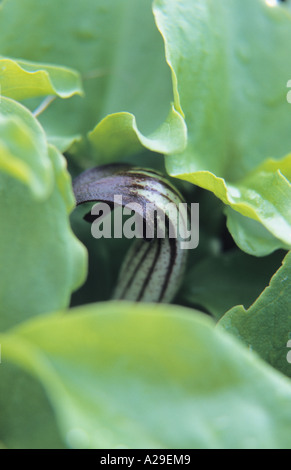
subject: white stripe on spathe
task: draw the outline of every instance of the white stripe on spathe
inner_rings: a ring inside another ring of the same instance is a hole
[[[153,205],[158,211],[155,221],[152,220],[155,235],[159,226],[153,223],[162,224],[167,223],[164,229],[165,238],[152,237],[148,239],[139,238],[135,240],[125,257],[120,270],[118,281],[113,294],[113,299],[149,302],[170,302],[174,297],[180,285],[184,272],[188,250],[181,249],[179,230],[177,230],[177,214],[178,204],[185,202],[177,189],[164,177],[155,171],[134,167],[124,164],[109,164],[87,170],[79,175],[73,182],[73,187],[77,205],[87,202],[106,202],[112,205],[116,195],[122,196],[123,205],[130,203],[137,203],[144,208],[142,215],[145,219],[147,203]],[[177,237],[170,237],[170,227],[176,227]],[[92,217],[89,213],[87,220],[92,221]],[[187,220],[183,220],[183,224],[187,224]],[[187,215],[183,214],[184,219],[187,219]],[[173,208],[169,210],[169,204]],[[159,218],[159,214],[164,216]],[[148,218],[145,223],[149,223]]]

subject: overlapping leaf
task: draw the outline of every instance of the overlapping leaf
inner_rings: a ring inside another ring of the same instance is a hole
[[[102,156],[102,161],[111,162],[115,161],[125,156],[129,156],[140,151],[143,146],[155,152],[169,154],[178,149],[182,149],[186,146],[187,132],[184,121],[179,113],[172,107],[167,119],[157,130],[148,136],[144,135],[138,130],[135,117],[129,113],[116,113],[105,118],[89,133],[89,139],[97,154]]]
[[[227,207],[225,211],[227,216],[227,225],[237,245],[245,252],[255,256],[265,256],[281,248],[288,250],[288,246],[283,244],[280,240],[276,239],[269,231],[258,222],[242,215],[229,207]]]
[[[50,193],[52,189],[53,179],[53,174],[52,165],[48,155],[47,145],[45,133],[37,121],[28,110],[14,101],[7,98],[2,97],[0,103],[0,170],[16,178],[23,183],[25,183],[36,197],[41,198],[47,197]]]
[[[21,181],[6,173],[0,173],[0,196],[1,200],[0,211],[1,226],[0,239],[0,330],[31,316],[60,308],[66,307],[69,303],[71,292],[84,281],[86,266],[86,257],[84,249],[74,236],[69,225],[68,214],[75,204],[69,176],[66,169],[64,159],[55,148],[51,147],[47,150],[45,146],[46,157],[50,163],[52,171],[52,186],[50,194],[41,200],[35,198],[29,187],[24,186]]]
[[[281,261],[284,255],[281,252],[273,254],[267,257],[259,258],[247,255],[240,251],[235,249],[225,253],[205,257],[199,262],[194,264],[187,274],[184,284],[182,297],[189,305],[203,307],[218,319],[224,315],[226,311],[236,305],[240,304],[247,308],[254,302],[268,284],[272,276],[281,265]]]
[[[256,351],[269,363],[290,377],[291,377],[291,365],[287,361],[287,343],[291,336],[291,313],[290,308],[291,300],[290,289],[291,267],[291,253],[289,253],[284,260],[283,265],[274,276],[269,285],[253,305],[247,311],[241,306],[234,307],[225,314],[220,321],[220,325],[233,333],[247,344],[248,347]]]
[[[195,0],[176,1],[156,0],[154,10],[158,26],[165,40],[167,60],[172,70],[176,110],[181,109],[184,113],[188,129],[189,141],[186,149],[182,154],[169,156],[166,163],[170,174],[185,179],[214,192],[223,202],[245,216],[258,221],[275,237],[279,246],[291,246],[290,208],[286,207],[290,197],[290,157],[281,160],[291,149],[290,129],[291,123],[291,109],[286,100],[287,90],[286,86],[291,73],[291,65],[288,45],[291,39],[291,17],[287,10],[280,6],[270,7],[262,0],[247,0],[242,4],[239,0],[222,2]],[[272,165],[262,163],[269,157],[276,159]],[[288,169],[288,176],[281,172],[281,166]],[[251,233],[245,234],[251,239]]]
[[[154,10],[157,24],[165,40],[167,60],[172,70],[176,111],[166,125],[169,129],[168,137],[155,133],[155,140],[145,138],[157,129],[166,115],[171,99],[169,75],[164,64],[162,46],[154,27],[149,0],[116,2],[92,2],[88,0],[81,5],[64,2],[56,20],[54,2],[46,3],[41,10],[34,0],[9,0],[3,4],[0,19],[2,48],[5,55],[17,55],[30,60],[39,60],[69,65],[82,72],[87,96],[83,104],[75,99],[67,103],[54,103],[43,118],[50,137],[63,149],[67,148],[77,135],[94,127],[104,116],[119,111],[129,112],[110,116],[95,128],[91,135],[98,161],[103,162],[139,150],[142,144],[153,150],[174,154],[166,160],[168,171],[173,175],[190,181],[212,191],[228,205],[246,217],[260,222],[272,236],[272,246],[290,248],[290,214],[281,210],[280,194],[289,197],[290,187],[289,180],[281,175],[281,160],[290,150],[290,132],[291,112],[286,97],[287,91],[286,84],[290,78],[289,51],[291,17],[287,10],[280,6],[271,7],[262,0],[247,0],[242,8],[239,0],[222,2],[196,0],[179,3],[172,1],[156,0]],[[23,25],[22,18],[24,9],[32,12],[30,22],[40,35],[37,45]],[[242,244],[235,229],[233,235],[241,246],[256,245],[251,233],[244,227],[246,239]],[[268,156],[278,160],[276,168],[267,171],[261,166]],[[184,113],[189,132],[189,142],[185,151],[185,127],[180,116]],[[64,41],[56,43],[52,38],[50,19],[52,15],[56,40],[62,33]],[[273,194],[270,200],[260,193],[263,186],[268,186]],[[228,211],[230,230],[234,224],[233,211]],[[21,32],[21,41],[11,34],[16,29]],[[149,54],[145,54],[145,44],[152,45]],[[265,253],[274,249],[266,244]],[[134,115],[143,132],[138,131]]]
[[[156,0],[154,9],[157,25],[164,38],[169,69],[165,64],[162,40],[154,24],[150,0],[105,0],[78,2],[65,1],[7,0],[0,5],[0,54],[22,60],[0,59],[2,94],[18,99],[49,95],[67,97],[80,92],[79,77],[67,66],[81,72],[87,96],[55,101],[40,118],[50,138],[64,150],[80,135],[88,133],[98,162],[106,162],[138,151],[143,147],[167,154],[167,168],[171,175],[187,180],[211,191],[228,206],[228,226],[240,247],[252,254],[264,255],[280,247],[291,248],[291,168],[290,145],[291,109],[286,99],[291,72],[288,46],[291,38],[291,17],[286,9],[278,6],[271,8],[262,0],[194,0]],[[290,448],[290,382],[196,312],[179,308],[124,304],[116,302],[81,308],[65,315],[51,315],[33,320],[1,335],[2,360],[14,362],[32,372],[43,384],[54,408],[64,437],[70,447],[251,448]],[[0,331],[28,317],[66,308],[72,291],[83,281],[85,273],[85,252],[70,230],[68,214],[75,206],[70,181],[63,158],[53,146],[47,147],[45,134],[30,112],[7,97],[2,99],[0,106],[0,281]],[[284,264],[262,295],[247,311],[242,306],[231,309],[220,322],[220,326],[231,331],[275,367],[290,377],[290,365],[287,361],[287,342],[290,337],[290,258],[288,254]],[[220,316],[224,303],[208,308]],[[45,62],[57,64],[66,68],[41,65]],[[185,149],[186,123],[188,130],[188,144]],[[171,89],[170,68],[172,72],[174,94]],[[174,105],[168,115],[173,94]]]
[[[73,68],[82,74],[85,93],[85,98],[76,97],[65,101],[55,100],[40,120],[53,140],[63,150],[68,147],[77,135],[84,134],[91,130],[106,116],[114,112],[126,111],[133,114],[142,133],[149,135],[161,125],[169,112],[172,96],[170,74],[164,58],[164,50],[162,40],[155,26],[151,8],[151,0],[97,0],[86,0],[81,3],[68,0],[60,2],[53,0],[49,2],[34,0],[7,0],[2,6],[0,13],[0,32],[1,54],[36,62],[56,64]],[[22,21],[29,14],[29,22]],[[102,162],[102,155],[95,155]]]
[[[1,418],[0,435],[0,448],[11,449],[56,449],[64,447],[64,443],[62,442],[53,411],[41,384],[35,379],[17,367],[10,363],[2,362],[0,372],[0,414]]]
[[[1,95],[20,101],[25,99],[53,95],[63,98],[68,98],[76,94],[82,94],[82,87],[78,73],[68,68],[19,60],[14,60],[6,58],[0,57],[0,83],[1,87],[0,91]]]
[[[224,332],[215,330],[211,322],[192,311],[174,307],[121,304],[115,302],[84,307],[66,315],[51,315],[34,320],[0,337],[5,361],[11,360],[26,368],[41,380],[54,406],[63,433],[69,446],[91,448],[113,448],[117,447],[146,448],[290,448],[290,410],[291,388],[289,382],[263,363]]]

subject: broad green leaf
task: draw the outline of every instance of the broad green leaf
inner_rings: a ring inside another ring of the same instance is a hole
[[[287,101],[287,83],[291,76],[291,64],[288,44],[291,40],[291,17],[288,11],[280,6],[270,7],[264,0],[227,0],[220,2],[213,0],[186,0],[179,2],[172,0],[155,0],[154,11],[158,27],[165,40],[166,56],[172,72],[176,110],[184,113],[188,131],[188,145],[183,153],[166,157],[167,171],[172,175],[189,181],[211,191],[226,204],[245,216],[258,221],[278,240],[281,247],[291,246],[290,205],[286,204],[290,197],[290,156],[285,158],[291,147],[291,108]],[[274,158],[264,166],[265,158]],[[287,171],[288,175],[281,171],[283,166]]]
[[[81,73],[86,98],[74,97],[69,100],[57,100],[40,116],[40,120],[54,144],[59,143],[63,150],[75,140],[75,136],[91,131],[103,118],[112,113],[125,111],[134,114],[141,133],[148,135],[155,131],[165,120],[169,111],[172,96],[170,72],[165,62],[163,41],[155,25],[151,8],[152,0],[85,0],[81,2],[70,1],[9,0],[3,3],[0,12],[0,34],[1,54],[10,57],[15,57],[35,62],[56,64],[72,68]],[[32,31],[37,31],[37,41],[35,36]]]
[[[143,146],[153,151],[168,154],[179,149],[183,149],[186,144],[186,128],[183,119],[176,110],[172,108],[167,120],[152,134],[146,137],[138,130],[135,118],[132,114],[126,113],[117,113],[110,115],[103,119],[89,135],[89,138],[97,154],[102,156],[102,161],[115,161],[124,156],[128,156],[142,150]]]
[[[69,446],[89,448],[222,448],[290,448],[291,416],[291,386],[289,381],[261,361],[255,354],[248,351],[231,336],[219,329],[215,329],[212,322],[194,311],[175,307],[167,307],[112,302],[84,307],[65,314],[50,315],[33,320],[1,336],[3,362],[12,361],[22,366],[39,378],[46,390],[54,407],[64,437]]]
[[[215,256],[208,256],[192,267],[186,275],[182,293],[182,298],[186,301],[188,305],[203,307],[218,319],[228,310],[235,305],[242,304],[247,309],[257,298],[268,284],[275,271],[280,267],[283,256],[281,252],[262,258],[253,257],[235,249],[225,253],[221,253]]]
[[[234,307],[225,314],[220,321],[220,325],[234,334],[247,344],[249,348],[256,351],[263,358],[273,366],[287,375],[291,378],[291,365],[287,361],[287,343],[291,336],[291,290],[290,286],[291,274],[291,253],[289,252],[284,261],[282,266],[273,277],[270,284],[252,306],[247,311],[241,306]]]
[[[43,130],[36,120],[28,110],[21,105],[10,99],[1,97],[0,104],[0,171],[10,175],[27,185],[36,198],[43,198],[48,196],[52,189],[53,179],[53,174],[52,165],[49,159],[45,134]]]
[[[0,448],[13,449],[56,449],[64,447],[51,406],[39,382],[13,365],[8,363],[2,363],[0,369]]]
[[[21,60],[13,60],[9,58],[4,58],[0,57],[0,95],[9,97],[19,101],[29,98],[52,95],[58,96],[62,98],[68,98],[76,94],[82,94],[82,87],[78,73],[68,68],[44,64],[29,62]]]
[[[54,185],[51,194],[44,200],[35,199],[30,190],[16,179],[5,173],[0,173],[0,218],[1,222],[0,243],[0,331],[28,317],[66,307],[69,303],[71,292],[75,289],[84,281],[86,266],[86,257],[84,248],[72,233],[69,223],[69,213],[74,205],[74,199],[70,179],[65,166],[65,161],[62,155],[54,148],[50,146],[48,154],[54,173]]]

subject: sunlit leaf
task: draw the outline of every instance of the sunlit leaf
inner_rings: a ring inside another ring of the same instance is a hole
[[[134,114],[139,129],[146,136],[155,131],[167,117],[172,99],[170,72],[165,62],[163,42],[156,27],[152,13],[152,0],[118,0],[86,0],[79,2],[68,0],[59,1],[19,0],[10,0],[3,3],[0,13],[0,32],[1,54],[29,61],[52,64],[69,67],[81,73],[85,94],[85,98],[75,97],[69,100],[55,100],[40,118],[51,140],[63,150],[95,127],[104,117],[115,112],[125,111]],[[29,22],[23,21],[29,15]]]
[[[28,110],[13,100],[2,97],[0,103],[0,171],[7,173],[27,185],[34,195],[38,198],[44,198],[51,192],[53,180],[53,172],[51,163],[48,154],[46,138],[45,134],[41,127],[36,120]]]
[[[177,2],[173,0],[155,0],[154,7],[156,21],[165,41],[167,59],[172,71],[176,110],[184,113],[188,131],[188,146],[182,154],[169,156],[166,161],[167,168],[170,174],[189,181],[211,191],[226,204],[245,216],[258,221],[278,240],[277,245],[291,247],[290,203],[290,157],[283,158],[291,149],[290,127],[291,123],[291,109],[287,101],[287,83],[291,75],[290,55],[288,45],[291,39],[291,18],[286,9],[278,5],[272,8],[262,0],[246,0],[243,4],[238,0],[227,0],[223,2],[201,0]],[[272,164],[262,165],[269,156],[275,159]],[[251,238],[251,233],[246,232],[246,236]],[[288,174],[282,171],[282,165]]]
[[[76,289],[84,280],[86,268],[86,257],[84,248],[74,236],[70,228],[68,216],[74,205],[74,199],[69,175],[66,170],[64,158],[54,148],[50,146],[48,154],[53,170],[53,188],[51,194],[44,200],[36,200],[29,188],[8,174],[0,173],[0,195],[1,199],[0,212],[1,225],[0,240],[0,331],[28,317],[66,307],[69,303],[72,290]]]
[[[215,329],[213,323],[192,311],[176,307],[163,307],[141,304],[102,303],[74,310],[71,314],[42,316],[0,337],[5,362],[10,360],[26,368],[41,380],[54,407],[64,437],[70,447],[105,448],[125,447],[132,448],[290,448],[291,414],[290,404],[291,394],[290,382],[267,366],[223,331]]]
[[[55,95],[64,98],[68,98],[75,94],[82,94],[82,87],[78,73],[68,68],[44,64],[29,62],[21,60],[13,60],[9,58],[4,58],[0,56],[0,81],[1,87],[0,91],[1,95],[15,99],[20,101],[29,98],[51,95]]]
[[[173,108],[172,108],[167,120],[151,135],[145,136],[138,130],[135,118],[132,114],[126,113],[118,113],[110,115],[101,121],[91,133],[89,133],[89,138],[99,158],[104,162],[116,161],[124,156],[128,156],[142,150],[143,146],[153,151],[168,154],[183,149],[186,144],[186,126],[180,114]]]

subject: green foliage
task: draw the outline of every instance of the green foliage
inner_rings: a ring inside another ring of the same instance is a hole
[[[53,172],[51,163],[49,158],[45,133],[37,121],[27,109],[14,101],[1,96],[0,113],[0,139],[1,153],[0,160],[1,170],[27,185],[27,191],[31,191],[35,197],[45,197],[51,192],[53,181]]]
[[[102,155],[102,162],[106,161],[110,162],[136,153],[144,146],[150,150],[166,154],[169,154],[185,147],[187,130],[184,121],[178,112],[172,108],[166,121],[152,134],[148,136],[142,135],[137,127],[135,118],[132,114],[126,113],[117,113],[108,116],[101,121],[92,132],[88,134],[93,147],[98,155]]]
[[[279,252],[264,258],[255,258],[237,250],[232,250],[225,253],[220,253],[213,256],[205,256],[202,260],[191,267],[185,280],[182,293],[184,300],[194,306],[205,308],[209,312],[218,319],[234,305],[243,305],[248,308],[256,299],[264,289],[272,275],[280,266],[283,254]],[[286,331],[288,330],[288,325],[285,325]]]
[[[15,102],[1,97],[1,129],[4,152],[0,154],[4,169],[0,174],[1,203],[0,208],[1,227],[0,236],[0,324],[2,330],[30,316],[66,307],[69,303],[72,290],[76,288],[84,281],[86,268],[86,256],[84,248],[73,234],[69,222],[69,214],[74,206],[74,198],[72,193],[70,177],[67,172],[64,157],[52,146],[47,146],[44,132],[30,112]]]
[[[56,95],[64,98],[68,98],[75,94],[82,94],[82,89],[79,74],[64,67],[60,67],[23,61],[17,61],[0,57],[0,71],[1,93],[3,95],[18,100],[22,100],[41,96]]]
[[[66,66],[78,71],[82,76],[85,98],[76,97],[64,102],[55,101],[40,119],[45,128],[50,139],[64,151],[78,137],[92,130],[102,118],[114,112],[127,111],[134,114],[143,132],[151,133],[161,124],[169,112],[171,98],[171,85],[170,74],[165,62],[162,40],[152,18],[151,0],[97,0],[85,0],[81,2],[65,0],[60,3],[56,0],[49,1],[29,0],[8,0],[3,4],[0,16],[0,32],[1,54],[10,57],[20,58],[29,61]],[[29,24],[24,21],[29,11]]]
[[[286,99],[287,91],[286,86],[291,72],[288,45],[291,39],[291,18],[283,7],[270,8],[263,0],[247,0],[242,4],[240,0],[218,2],[214,0],[186,0],[180,3],[173,0],[157,0],[154,8],[157,24],[165,40],[167,60],[172,70],[176,108],[184,113],[189,135],[187,148],[182,154],[170,156],[166,161],[167,169],[171,175],[180,177],[211,191],[226,204],[245,216],[258,221],[279,241],[282,248],[291,247],[290,206],[290,157],[283,158],[290,151],[291,139],[290,135],[291,113]],[[244,226],[247,239],[253,237]],[[232,218],[232,212],[228,212],[228,217]],[[265,161],[271,157],[276,160]]]
[[[62,0],[5,0],[0,3],[0,331],[1,356],[0,373],[0,448],[75,448],[290,448],[291,416],[291,364],[286,360],[291,336],[291,255],[287,253],[291,246],[291,106],[287,99],[291,69],[289,45],[291,40],[290,1],[270,7],[265,0],[154,0]],[[172,306],[109,301],[130,239],[94,240],[83,217],[90,207],[76,208],[71,180],[87,167],[121,161],[158,170],[183,193],[186,201],[200,203],[200,247],[190,252],[181,288]]]
[[[64,444],[57,425],[53,411],[43,388],[39,382],[22,370],[10,363],[5,361],[1,366],[0,397],[1,395],[0,406],[1,423],[0,436],[0,448],[17,449],[26,449],[30,448],[37,449],[47,448],[54,449],[63,448]]]
[[[26,368],[41,380],[54,406],[66,443],[73,447],[100,448],[128,447],[141,448],[261,448],[290,446],[291,414],[290,408],[291,390],[289,383],[220,329],[215,329],[213,323],[196,312],[173,306],[169,307],[108,303],[75,310],[68,314],[49,315],[32,321],[15,329],[10,334],[0,336],[6,358]]]
[[[269,285],[253,305],[247,311],[240,305],[229,310],[222,318],[220,323],[226,330],[234,332],[236,336],[243,340],[250,348],[256,351],[268,362],[276,368],[291,377],[291,369],[289,364],[286,359],[287,352],[286,351],[287,343],[290,338],[291,314],[290,308],[291,300],[290,298],[291,252],[285,258],[282,266],[273,277]]]

